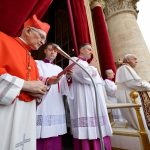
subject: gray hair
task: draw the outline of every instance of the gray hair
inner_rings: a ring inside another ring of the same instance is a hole
[[[123,58],[123,63],[127,63],[131,60],[130,59],[135,57],[136,59],[136,55],[134,54],[126,54]]]

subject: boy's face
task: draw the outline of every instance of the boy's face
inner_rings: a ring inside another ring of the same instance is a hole
[[[52,60],[54,60],[55,59],[57,55],[57,51],[54,49],[52,45],[48,45],[46,49],[44,51],[45,54],[47,59]]]

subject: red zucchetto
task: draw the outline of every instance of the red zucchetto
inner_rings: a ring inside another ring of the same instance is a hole
[[[32,17],[27,20],[24,24],[24,27],[34,27],[42,30],[47,33],[48,33],[49,29],[50,29],[50,25],[47,23],[43,22],[36,18],[38,17],[35,15],[32,16]]]

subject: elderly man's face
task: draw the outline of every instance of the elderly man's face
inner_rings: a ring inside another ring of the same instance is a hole
[[[54,60],[56,58],[57,54],[57,50],[52,47],[52,45],[48,45],[46,49],[44,51],[45,54],[47,59],[52,60]]]
[[[84,56],[86,59],[90,59],[93,52],[92,53],[92,49],[91,45],[87,45],[85,46],[82,48],[81,48],[80,52],[83,56],[84,54]]]
[[[39,29],[31,28],[30,27],[28,34],[26,35],[28,35],[26,39],[27,44],[32,48],[30,49],[37,50],[38,50],[40,46],[44,44],[46,40],[46,36],[45,32]]]
[[[129,65],[133,68],[136,67],[137,63],[137,57],[133,56],[131,57],[130,57],[128,61]]]

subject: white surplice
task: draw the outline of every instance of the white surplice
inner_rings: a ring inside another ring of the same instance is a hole
[[[122,103],[132,103],[130,96],[130,92],[134,90],[141,91],[150,91],[150,84],[146,81],[141,79],[133,68],[128,65],[121,65],[123,66],[119,67],[116,73],[116,79],[117,89],[116,96],[119,102]],[[121,109],[123,117],[128,120],[128,123],[133,127],[137,129],[139,128],[137,118],[134,110],[132,109]],[[149,137],[150,140],[150,132],[147,127],[145,118],[144,113],[142,108],[140,108],[140,110],[142,117],[144,125],[144,126]],[[141,104],[141,100],[139,95],[138,98],[138,103]]]
[[[15,97],[19,95],[25,81],[15,76],[11,76],[10,74],[5,74],[0,76],[0,150],[36,150],[36,110],[35,101],[27,102],[20,101],[20,100]]]
[[[115,83],[113,83],[115,82],[108,79],[106,79],[104,81],[105,83],[105,87],[107,96],[109,101],[113,103],[118,103],[116,96],[117,87]],[[119,118],[121,122],[122,118],[121,120],[122,117],[120,109],[113,109],[112,112],[114,121],[115,120],[119,120]]]
[[[52,84],[48,92],[43,98],[42,102],[41,103],[37,108],[37,138],[45,138],[52,137],[65,134],[67,132],[66,129],[66,119],[64,106],[62,94],[60,92],[58,86],[58,84]],[[50,77],[56,75],[62,71],[62,68],[54,64],[48,63],[43,62],[45,61],[36,61],[37,63],[38,68],[40,76],[45,78]],[[59,84],[60,86],[62,85],[60,84]],[[62,78],[61,80],[63,80]]]
[[[78,62],[80,64],[84,67],[94,80],[96,87],[96,91],[98,100],[96,104],[94,89],[91,80],[87,74],[80,68],[76,65],[73,68],[72,80],[72,84],[70,85],[69,90],[70,94],[68,96],[68,100],[70,112],[71,122],[71,130],[74,138],[81,139],[95,139],[100,138],[100,136],[98,126],[100,126],[102,131],[102,137],[106,136],[110,136],[112,135],[112,131],[109,120],[105,100],[106,96],[104,93],[104,84],[96,68],[92,66],[90,66],[87,62],[80,59]],[[68,92],[67,88],[62,88],[63,92],[67,91],[66,93],[68,94]],[[74,60],[77,60],[79,58],[73,57]],[[99,123],[97,118],[99,118],[100,122]],[[98,110],[96,108],[97,106]]]

